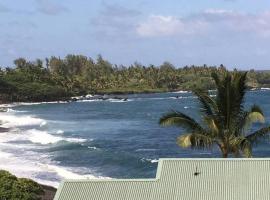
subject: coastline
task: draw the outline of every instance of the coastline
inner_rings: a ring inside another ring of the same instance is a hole
[[[91,94],[91,96],[96,97],[109,96],[109,98],[118,98],[125,95],[140,94],[156,94],[161,93],[159,94],[166,93],[172,93],[191,92],[191,88],[181,89],[177,89],[169,90],[166,88],[158,88],[154,89],[123,89],[115,90],[107,89],[90,93],[77,94],[77,97],[81,97],[83,98]],[[72,96],[66,96],[58,98],[51,99],[51,98],[47,99],[45,98],[41,100],[17,101],[9,101],[1,99],[0,102],[0,108],[2,107],[3,109],[2,105],[16,104],[31,103],[46,103],[50,102],[55,103],[62,103],[67,102],[74,101],[74,95],[70,95]],[[249,91],[266,90],[270,90],[270,88],[262,87],[249,87],[248,90]],[[211,91],[214,89],[208,88],[207,91]]]
[[[78,96],[71,96],[52,99],[43,99],[39,101],[35,101],[31,100],[27,101],[1,101],[0,99],[0,109],[5,109],[3,108],[11,107],[10,104],[19,105],[29,104],[54,103],[66,103],[79,100],[90,100],[88,99],[95,100],[99,99],[102,100],[107,100],[108,98],[117,99],[126,99],[125,95],[140,94],[151,94],[176,93],[180,93],[191,92],[191,90],[187,89],[178,89],[170,90],[163,88],[165,89],[159,89],[139,90],[116,90],[118,91],[111,90],[107,90],[94,92],[90,94],[78,94]],[[261,90],[266,91],[270,90],[270,88],[258,87],[250,87],[249,86],[248,91],[254,91]],[[210,91],[214,91],[211,88],[206,90]],[[88,95],[93,96],[90,98],[84,98],[88,96],[90,96]],[[82,98],[80,99],[76,99],[76,97]]]
[[[52,186],[42,184],[32,179],[29,180],[31,180],[35,182],[42,188],[44,192],[41,196],[41,199],[44,200],[53,200],[57,190],[58,189]],[[0,127],[0,134],[6,132],[10,130],[9,128]],[[17,177],[20,178],[25,178],[23,177]],[[2,170],[1,168],[0,170]],[[28,179],[30,178],[26,178]]]

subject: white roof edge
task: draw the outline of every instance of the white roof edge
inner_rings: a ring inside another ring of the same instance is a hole
[[[261,161],[265,160],[266,161],[270,161],[270,158],[160,158],[159,161],[182,161],[180,160],[187,161],[206,161],[210,160],[210,161],[214,160],[212,161],[242,161],[240,160],[249,161]]]

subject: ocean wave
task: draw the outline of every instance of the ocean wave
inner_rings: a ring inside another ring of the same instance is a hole
[[[2,159],[6,159],[10,157],[11,157],[12,154],[4,152],[1,152],[0,150],[0,158]]]
[[[61,181],[63,179],[112,179],[109,177],[103,176],[91,174],[81,174],[73,171],[75,170],[75,169],[71,168],[69,168],[57,165],[49,164],[40,164],[40,167],[50,173],[56,173],[56,175],[60,177]],[[85,171],[82,169],[76,168],[76,170],[77,171]]]
[[[77,168],[69,168],[61,166],[50,160],[47,155],[41,155],[35,152],[31,156],[23,155],[16,155],[11,153],[7,153],[0,150],[0,156],[1,160],[0,167],[1,169],[6,170],[19,177],[30,178],[42,184],[58,187],[61,180],[66,179],[110,179],[109,177],[97,176],[93,174],[79,174],[84,172],[85,170]],[[79,173],[73,171],[80,171]]]
[[[45,145],[46,144],[51,144],[56,143],[64,139],[62,137],[54,136],[50,134],[49,134],[45,131],[41,131],[34,129],[33,129],[26,131],[26,132],[23,137],[24,137],[25,140],[28,140],[32,142],[33,143],[37,143]]]
[[[7,108],[6,112],[11,113],[23,113],[28,111],[23,111],[11,109],[12,108]]]
[[[51,134],[46,131],[43,131],[35,129],[31,129],[24,131],[19,130],[17,129],[12,130],[12,131],[5,134],[1,133],[0,138],[0,142],[4,142],[21,141],[28,141],[32,143],[37,144],[45,145],[59,143],[57,142],[64,141],[74,143],[82,143],[87,141],[86,139],[80,138],[70,138],[66,137],[58,136]]]
[[[30,141],[33,143],[38,143],[44,145],[49,144],[53,144],[61,141],[65,141],[77,143],[85,142],[86,140],[87,139],[77,138],[68,138],[57,136],[55,136],[46,132],[47,131],[41,131],[36,129],[32,129],[27,131],[26,132],[23,137],[25,137],[25,139]]]
[[[65,132],[62,130],[58,130],[57,129],[56,134],[63,134]]]
[[[0,120],[2,123],[2,127],[9,128],[19,127],[26,126],[41,126],[45,124],[46,122],[45,120],[38,118],[33,117],[29,115],[30,116],[19,116],[11,115],[7,113],[0,113]]]

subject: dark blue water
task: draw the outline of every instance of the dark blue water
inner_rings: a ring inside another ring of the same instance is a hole
[[[12,129],[9,133],[0,135],[0,149],[2,153],[0,157],[4,162],[0,163],[0,168],[8,169],[20,176],[26,176],[47,184],[55,185],[64,178],[102,177],[125,178],[140,178],[155,177],[158,158],[213,157],[220,157],[220,153],[217,148],[207,151],[197,151],[178,147],[175,142],[177,137],[185,132],[179,128],[163,128],[158,125],[159,118],[168,111],[173,109],[181,111],[198,119],[200,118],[197,99],[190,93],[165,93],[163,94],[150,94],[128,95],[129,101],[114,100],[64,103],[47,103],[32,105],[21,105],[11,108],[8,113],[1,113],[1,119]],[[270,91],[251,91],[246,98],[246,105],[259,104],[264,110],[266,117],[266,121],[270,122]],[[270,157],[270,147],[268,141],[263,141],[261,145],[254,148],[254,157]],[[19,165],[23,168],[18,170],[15,165]],[[259,124],[253,128],[260,128]],[[174,98],[179,95],[178,99]]]

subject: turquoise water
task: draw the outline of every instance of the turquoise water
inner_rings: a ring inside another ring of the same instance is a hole
[[[215,149],[208,151],[196,151],[179,148],[174,141],[178,135],[184,133],[182,129],[176,128],[163,128],[158,125],[159,118],[170,109],[177,109],[199,119],[197,100],[191,93],[181,92],[178,93],[150,94],[128,95],[128,101],[115,100],[111,99],[104,101],[98,100],[67,103],[63,102],[59,103],[22,104],[18,105],[9,105],[8,113],[0,113],[0,119],[4,122],[3,126],[11,128],[9,132],[0,134],[0,168],[9,170],[19,176],[32,178],[42,183],[57,186],[60,181],[65,178],[146,178],[155,176],[158,158],[175,157],[179,158],[194,157],[220,157],[219,152]],[[266,116],[266,120],[270,123],[270,91],[249,91],[246,100],[247,106],[256,103],[262,106]],[[266,157],[270,155],[270,147],[267,140],[254,149],[254,157]],[[259,125],[253,128],[261,127]]]

